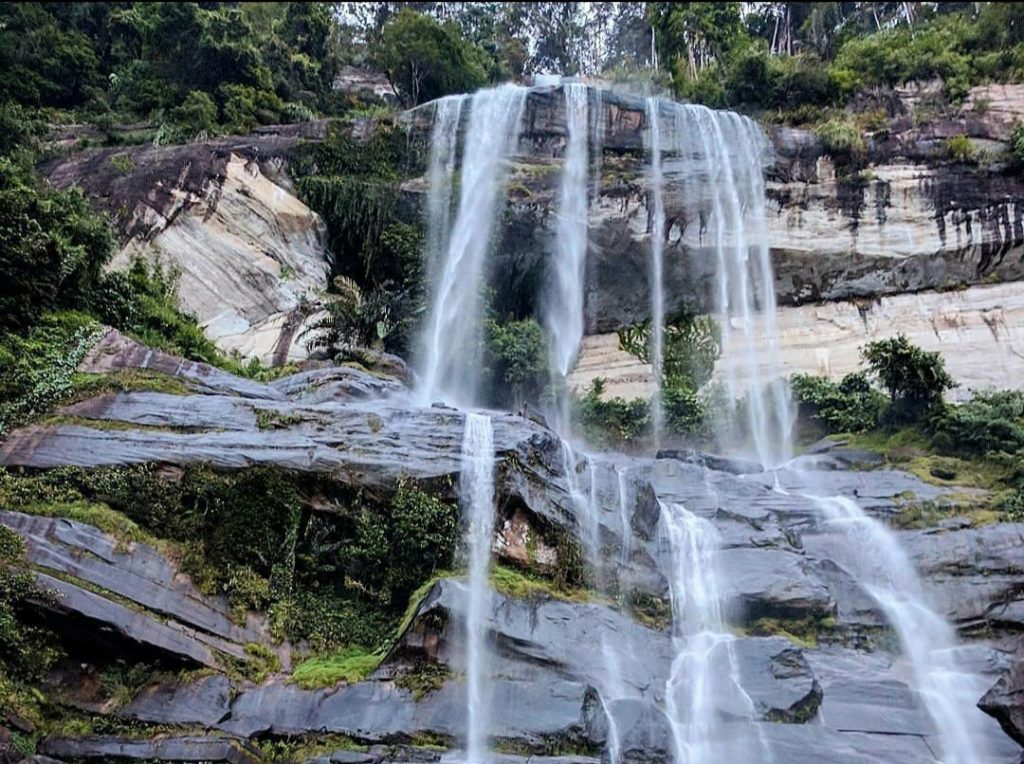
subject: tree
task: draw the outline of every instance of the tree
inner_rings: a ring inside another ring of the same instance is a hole
[[[872,342],[861,349],[862,358],[867,363],[870,372],[889,395],[890,403],[888,418],[894,421],[914,421],[929,409],[940,402],[945,391],[954,388],[958,385],[947,372],[941,355],[937,352],[928,352],[910,343],[905,335],[900,334],[893,338]]]
[[[472,91],[486,83],[486,53],[476,45],[461,38],[457,27],[452,23],[440,24],[429,17],[405,7],[384,26],[379,40],[371,45],[371,56],[387,75],[393,86],[407,104],[413,107],[423,102],[456,92]]]
[[[24,329],[36,321],[42,312],[61,307],[75,308],[86,307],[102,276],[102,267],[114,251],[114,238],[107,220],[93,213],[79,190],[52,191],[42,186],[30,166],[7,158],[0,158],[0,327],[7,329]]]
[[[729,53],[746,38],[740,13],[740,2],[686,2],[682,3],[652,3],[648,5],[649,22],[656,29],[658,53],[666,61],[674,61],[677,67],[684,67],[690,78],[695,78],[706,68],[715,63],[721,64],[726,61]]]

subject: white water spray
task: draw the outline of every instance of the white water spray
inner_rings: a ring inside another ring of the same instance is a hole
[[[421,352],[421,373],[417,392],[420,403],[427,406],[440,396],[450,403],[470,405],[476,402],[480,378],[479,341],[481,322],[480,288],[485,276],[485,265],[507,170],[507,159],[516,147],[527,89],[509,84],[492,89],[479,91],[471,99],[469,121],[460,174],[460,201],[454,225],[434,289]]]
[[[468,596],[466,623],[467,701],[467,764],[483,764],[487,759],[488,709],[489,705],[485,690],[490,673],[486,642],[487,619],[491,604],[489,573],[491,546],[494,530],[494,450],[491,417],[474,413],[467,413],[462,446],[462,467],[460,493],[467,534],[469,566]]]

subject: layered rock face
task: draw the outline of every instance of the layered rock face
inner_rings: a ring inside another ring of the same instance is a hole
[[[109,267],[125,270],[137,256],[180,275],[179,298],[182,310],[194,314],[207,335],[221,348],[271,365],[307,357],[301,333],[329,279],[330,261],[322,219],[294,196],[285,168],[303,140],[322,137],[324,122],[278,128],[242,138],[227,138],[181,146],[159,147],[152,146],[92,150],[51,164],[44,169],[57,187],[79,185],[94,203],[111,215],[121,234],[121,248]]]
[[[869,135],[865,166],[854,172],[827,154],[812,131],[790,128],[766,127],[770,144],[763,160],[767,179],[766,238],[773,264],[782,372],[802,371],[840,376],[856,368],[856,345],[903,331],[924,347],[945,351],[965,389],[1019,386],[1022,345],[1016,285],[1024,274],[1024,183],[1004,162],[1014,105],[1022,99],[1023,86],[976,87],[960,113],[915,126],[915,105],[923,96],[917,92],[900,93],[888,131]],[[592,146],[602,147],[590,166],[601,173],[589,209],[585,320],[587,335],[574,384],[581,385],[598,376],[609,378],[608,394],[629,396],[645,392],[650,373],[627,355],[617,353],[611,332],[649,317],[650,195],[644,146],[647,119],[644,100],[616,93],[591,91]],[[558,88],[529,93],[519,164],[513,168],[507,222],[496,268],[497,278],[542,269],[554,252],[554,201],[561,156],[566,138],[564,96]],[[715,311],[716,260],[709,222],[714,211],[707,195],[687,181],[684,162],[669,152],[664,157],[666,223],[665,310]],[[946,138],[967,134],[973,143],[978,161],[960,164],[947,157]],[[425,129],[429,114],[423,108],[410,119],[415,129]]]
[[[604,456],[606,470],[592,488],[594,518],[582,518],[559,439],[542,424],[509,414],[494,414],[500,516],[492,548],[501,560],[544,574],[561,562],[528,539],[541,523],[580,537],[585,522],[596,522],[597,543],[610,567],[599,575],[623,596],[539,589],[523,595],[493,593],[489,612],[491,736],[510,752],[501,761],[597,762],[613,738],[625,762],[666,762],[674,757],[672,720],[666,706],[667,683],[678,648],[666,619],[668,553],[660,506],[678,503],[712,524],[721,541],[718,556],[732,638],[714,672],[737,679],[745,695],[721,693],[712,704],[724,731],[715,753],[724,761],[751,754],[758,760],[868,764],[894,760],[935,764],[938,731],[910,684],[908,669],[875,601],[830,555],[844,537],[808,498],[783,492],[794,476],[753,472],[746,463],[694,453],[663,454],[664,459]],[[59,592],[55,603],[42,605],[81,650],[99,640],[117,654],[138,652],[203,673],[153,680],[114,705],[85,700],[89,676],[61,676],[67,704],[107,718],[107,727],[130,723],[134,734],[47,735],[38,751],[58,761],[120,759],[249,762],[267,758],[267,740],[293,747],[295,761],[437,761],[441,750],[459,745],[466,727],[464,660],[465,584],[447,577],[431,586],[383,663],[368,680],[307,691],[290,682],[293,646],[273,640],[257,613],[239,620],[222,597],[200,593],[167,550],[146,542],[117,540],[87,523],[0,507],[0,523],[23,536],[38,581]],[[155,464],[171,481],[176,470],[200,463],[226,473],[256,465],[320,477],[386,498],[402,479],[452,493],[458,473],[464,414],[451,408],[412,408],[401,382],[348,367],[314,369],[265,385],[146,349],[110,331],[82,362],[81,370],[93,373],[142,368],[176,378],[181,394],[140,391],[103,394],[62,408],[59,420],[16,430],[0,447],[2,465],[42,472],[68,465],[88,468]],[[1020,739],[1018,672],[1009,651],[1024,622],[1024,525],[978,526],[953,523],[949,527],[899,533],[940,612],[976,640],[962,648],[963,659],[984,683],[977,697],[991,714],[984,740],[992,762],[1010,761],[1020,750],[998,727]],[[855,497],[869,513],[890,517],[925,502],[960,500],[903,472],[845,470],[851,455],[832,447],[807,466],[832,493]],[[262,680],[245,680],[237,665],[265,659],[269,652],[279,661]],[[618,657],[616,699],[605,704],[608,644]],[[733,750],[754,720],[759,752]],[[645,598],[662,606],[645,610],[625,604]]]

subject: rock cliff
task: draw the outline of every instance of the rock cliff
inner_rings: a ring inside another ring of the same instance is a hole
[[[153,678],[115,703],[90,700],[97,684],[87,671],[61,673],[62,703],[105,720],[92,735],[49,734],[38,752],[59,760],[141,759],[246,762],[266,759],[269,740],[291,761],[436,761],[441,750],[458,745],[465,723],[461,633],[464,583],[443,575],[427,589],[391,650],[369,679],[307,690],[291,682],[292,646],[274,639],[257,613],[240,620],[221,596],[201,592],[182,572],[173,554],[157,543],[117,539],[98,527],[30,507],[0,510],[0,523],[25,538],[30,568],[58,597],[39,607],[79,647],[100,640],[118,656],[142,649],[170,665],[205,671]],[[664,554],[657,501],[678,502],[713,523],[721,539],[720,565],[734,638],[729,655],[748,698],[719,697],[715,711],[728,725],[753,711],[762,745],[776,761],[872,764],[883,761],[934,763],[934,725],[911,689],[883,613],[831,556],[840,540],[809,499],[778,492],[795,477],[751,472],[743,464],[699,454],[663,454],[661,458],[610,457],[608,479],[595,482],[599,542],[610,560],[624,560],[623,593],[665,603]],[[82,362],[81,371],[93,374],[140,368],[178,380],[178,394],[141,390],[106,393],[70,404],[51,421],[14,431],[0,447],[0,465],[41,475],[70,465],[89,468],[155,464],[167,480],[196,462],[226,473],[259,466],[315,476],[372,494],[390,496],[401,479],[445,493],[459,469],[463,413],[450,408],[410,408],[402,383],[350,367],[314,369],[264,385],[146,349],[110,331]],[[626,762],[670,760],[673,736],[664,710],[664,688],[675,650],[664,617],[595,592],[535,588],[523,593],[500,590],[491,600],[488,637],[495,648],[492,731],[510,761],[596,762],[613,729]],[[999,728],[1020,739],[1018,670],[1011,670],[1014,638],[1024,626],[1024,525],[971,526],[967,523],[899,533],[925,580],[930,598],[969,640],[962,656],[985,683],[977,697],[992,715],[985,732],[993,760],[1009,760],[1019,749]],[[501,517],[535,529],[544,524],[580,534],[559,439],[542,425],[512,414],[494,415]],[[855,497],[873,515],[892,518],[926,500],[932,506],[963,499],[900,471],[847,471],[841,448],[821,451],[809,468],[836,493]],[[602,638],[616,641],[623,687],[619,700],[602,707],[596,689],[603,679]],[[493,549],[511,565],[525,562],[508,545],[508,526],[499,522]],[[248,661],[264,668],[259,676],[237,670]]]
[[[318,298],[327,285],[331,262],[321,218],[295,197],[286,169],[303,142],[322,138],[325,122],[262,129],[251,136],[218,139],[180,146],[144,146],[88,150],[48,164],[43,169],[56,187],[79,185],[94,204],[111,216],[121,236],[121,248],[109,267],[124,270],[136,256],[180,274],[179,295],[181,309],[196,316],[208,337],[224,350],[277,365],[308,355],[299,337],[307,319],[315,312]]]

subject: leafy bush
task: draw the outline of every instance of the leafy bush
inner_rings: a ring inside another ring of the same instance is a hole
[[[606,447],[634,444],[648,434],[650,422],[650,411],[648,402],[642,399],[625,400],[619,397],[603,401],[604,381],[597,377],[583,395],[575,398],[572,413],[572,419],[577,431],[581,433],[587,442],[599,447]]]
[[[47,411],[71,391],[75,368],[101,334],[100,326],[88,316],[77,313],[58,313],[45,316],[36,327],[24,334],[0,335],[0,436],[12,427]]]
[[[854,164],[861,160],[866,150],[866,146],[863,135],[855,123],[847,119],[832,119],[817,127],[815,131],[825,151],[833,156],[841,164]]]
[[[662,387],[684,387],[696,392],[709,381],[720,353],[721,332],[717,324],[711,317],[684,314],[666,325],[663,335],[662,371],[664,379]],[[649,321],[638,326],[621,329],[618,334],[620,348],[632,354],[644,363],[651,363],[652,343],[652,331]]]
[[[933,443],[941,450],[959,455],[966,453],[982,456],[991,452],[1004,452],[1008,454],[1024,453],[1024,391],[1001,391],[992,393],[979,393],[969,401],[955,406],[943,406],[929,421],[929,429],[933,434]]]
[[[967,163],[975,161],[976,157],[976,153],[971,139],[965,135],[957,135],[947,138],[945,145],[947,155],[954,161],[962,163]]]
[[[485,374],[489,381],[493,400],[500,405],[519,406],[524,400],[536,400],[545,383],[547,372],[545,337],[541,326],[534,318],[500,323],[492,317],[485,322],[485,350],[484,354]]]
[[[837,384],[826,378],[803,374],[794,375],[790,381],[791,391],[800,408],[800,415],[819,421],[831,432],[859,432],[876,427],[886,404],[885,397],[871,386],[866,374],[859,372],[847,375]]]
[[[1018,165],[1024,166],[1024,123],[1017,121],[1013,126],[1010,135],[1010,150],[1011,156]]]
[[[890,396],[890,405],[885,417],[891,421],[914,421],[941,401],[945,391],[958,385],[946,371],[944,362],[939,352],[927,352],[911,344],[905,335],[900,334],[893,338],[872,342],[861,349],[861,354],[870,371]]]
[[[217,130],[217,121],[218,113],[217,106],[213,99],[206,92],[193,90],[189,92],[183,101],[171,111],[171,122],[173,126],[173,136],[179,140],[191,140],[201,135],[213,135]]]
[[[34,323],[43,312],[63,308],[88,308],[93,292],[102,279],[102,268],[113,252],[115,241],[108,221],[92,211],[81,192],[76,190],[55,191],[44,186],[27,162],[0,157],[0,285],[0,331],[24,329]]]
[[[15,675],[27,678],[37,678],[42,676],[57,657],[56,651],[52,645],[52,635],[40,628],[28,626],[18,618],[29,600],[48,602],[54,600],[53,594],[38,587],[24,557],[24,542],[18,534],[0,525],[0,666]]]

